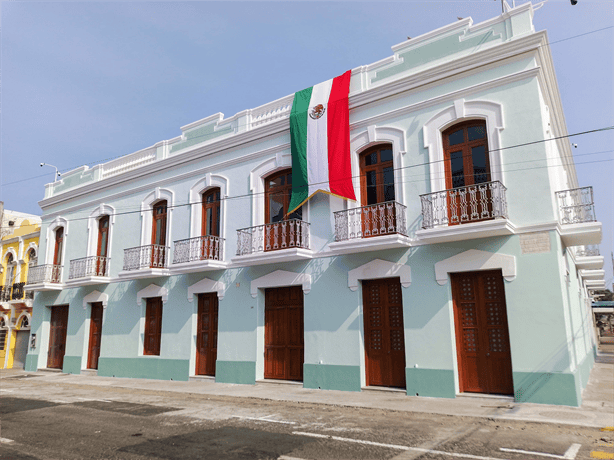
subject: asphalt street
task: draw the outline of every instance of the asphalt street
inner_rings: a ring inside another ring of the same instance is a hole
[[[20,374],[3,378],[0,393],[1,442],[0,459],[196,459],[416,459],[464,458],[469,459],[574,459],[591,458],[591,451],[612,451],[613,433],[601,431],[597,428],[564,424],[505,421],[480,417],[450,416],[402,411],[226,396],[219,396],[64,383],[61,374],[50,380],[38,374]]]

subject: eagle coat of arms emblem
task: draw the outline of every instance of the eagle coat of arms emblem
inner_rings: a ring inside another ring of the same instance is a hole
[[[322,104],[319,104],[315,106],[310,110],[309,115],[311,118],[315,120],[321,118],[324,114],[326,109],[325,108]]]

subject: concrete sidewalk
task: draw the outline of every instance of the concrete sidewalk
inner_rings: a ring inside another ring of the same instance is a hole
[[[306,389],[299,384],[259,382],[255,385],[244,385],[217,383],[212,379],[206,378],[192,379],[188,382],[102,377],[91,375],[77,375],[48,372],[36,372],[42,378],[35,381],[110,387],[204,395],[240,397],[334,405],[457,416],[486,417],[495,419],[569,424],[601,428],[614,425],[614,353],[601,352],[591,373],[588,385],[583,394],[583,404],[580,408],[515,402],[510,398],[491,396],[470,396],[465,394],[454,399],[447,399],[407,396],[404,391],[370,390],[352,392]],[[0,371],[0,378],[4,379],[15,375],[32,373],[10,369]]]

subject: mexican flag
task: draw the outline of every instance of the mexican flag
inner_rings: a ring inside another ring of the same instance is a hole
[[[349,122],[349,114],[348,99],[351,71],[347,71],[343,74],[327,81],[295,93],[290,118],[291,149],[292,159],[292,193],[288,214],[292,213],[316,193],[320,191],[347,199],[356,200],[353,188],[350,157]]]

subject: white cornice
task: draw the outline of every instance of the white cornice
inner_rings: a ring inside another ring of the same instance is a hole
[[[546,37],[545,32],[538,32],[467,56],[463,56],[432,68],[412,74],[407,77],[381,84],[367,90],[351,94],[349,99],[350,111],[395,95],[449,78],[473,71],[483,70],[485,66],[538,49],[543,50]],[[87,184],[61,194],[39,201],[39,206],[43,209],[86,195],[149,175],[212,155],[218,155],[239,148],[244,148],[262,139],[286,133],[290,127],[288,117],[261,125],[251,130],[238,133],[210,143],[189,148],[179,153],[143,166],[123,174]],[[501,85],[514,79],[529,78],[533,75],[539,75],[539,68],[534,68],[506,77],[488,82],[487,85]],[[552,64],[549,56],[542,59],[546,65],[551,68]],[[250,155],[236,159],[236,163],[246,161]],[[480,85],[475,85],[468,91],[480,91]],[[208,120],[212,116],[185,126],[189,126]],[[353,123],[352,128],[361,126],[362,121]],[[554,74],[548,71],[548,80],[551,80]],[[553,95],[548,95],[548,100],[552,99]],[[206,170],[212,170],[212,167],[207,167]]]

